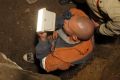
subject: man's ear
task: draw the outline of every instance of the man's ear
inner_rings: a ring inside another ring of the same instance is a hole
[[[75,41],[79,40],[77,39],[79,38],[75,35],[72,35],[72,39]]]

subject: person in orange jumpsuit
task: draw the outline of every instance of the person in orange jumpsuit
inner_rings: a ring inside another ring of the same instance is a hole
[[[72,8],[68,11],[72,14],[71,15],[70,19],[64,19],[63,27],[62,28],[55,31],[52,36],[47,36],[47,34],[46,32],[40,33],[38,34],[39,38],[39,42],[36,47],[36,57],[40,62],[40,66],[45,70],[48,72],[58,70],[64,70],[68,69],[72,66],[76,64],[79,64],[84,63],[87,58],[89,58],[90,55],[93,49],[94,45],[93,39],[94,25],[87,15],[82,11],[78,9],[74,8]]]

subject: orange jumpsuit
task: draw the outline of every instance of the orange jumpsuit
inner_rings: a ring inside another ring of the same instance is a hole
[[[77,61],[81,60],[87,56],[87,55],[91,54],[91,52],[93,49],[93,43],[91,38],[90,40],[81,42],[81,43],[76,45],[76,46],[71,47],[57,48],[56,47],[55,51],[47,55],[49,56],[46,57],[45,66],[46,64],[45,70],[49,72],[49,71],[53,71],[58,69],[63,70],[65,70],[69,68],[72,64],[73,63]]]

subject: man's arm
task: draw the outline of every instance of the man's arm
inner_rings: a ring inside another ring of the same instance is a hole
[[[110,1],[107,5],[105,2],[104,7],[106,5],[105,9],[108,15],[112,20],[113,21],[107,21],[109,22],[100,25],[99,31],[101,34],[109,36],[120,35],[120,1],[118,0],[110,0]]]
[[[104,35],[111,36],[113,36],[120,35],[120,16],[117,17],[117,16],[113,18],[113,21],[108,21],[107,23],[101,24],[99,28],[99,32]]]

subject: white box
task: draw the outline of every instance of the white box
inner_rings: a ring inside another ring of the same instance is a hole
[[[56,13],[54,12],[52,12],[45,9],[47,8],[43,8],[39,10],[38,13],[37,26],[36,32],[40,32],[51,31],[55,31],[55,27]]]

